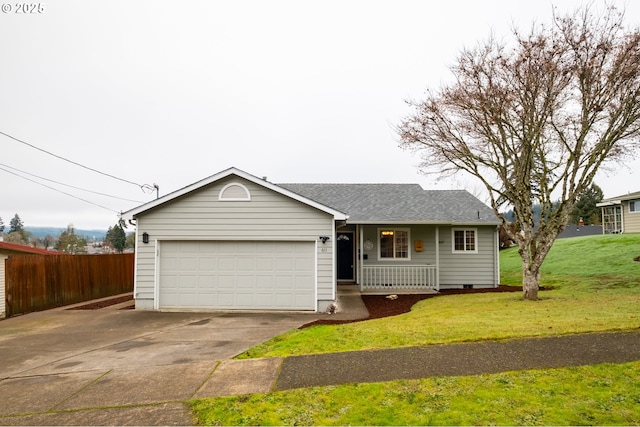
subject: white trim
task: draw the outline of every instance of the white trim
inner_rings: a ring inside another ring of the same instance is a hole
[[[234,175],[293,199],[334,216],[334,220],[346,220],[350,217],[347,214],[326,206],[262,179],[235,168],[230,168],[223,171],[159,198],[122,213],[121,217],[126,220],[135,218],[139,214],[180,197],[229,176]]]
[[[440,231],[440,227],[436,226],[435,229],[435,248],[436,264],[435,281],[436,291],[440,291],[440,279],[439,275],[440,269],[440,245],[439,241]]]
[[[314,304],[313,311],[318,312],[320,307],[318,306],[319,302],[318,300],[319,296],[318,289],[318,261],[319,257],[318,248],[319,250],[318,240],[313,240],[314,244]],[[337,299],[335,287],[334,283],[333,300]],[[334,282],[335,284],[335,279]]]
[[[624,222],[625,218],[624,209],[622,205],[607,205],[601,207],[602,234],[616,234],[624,232]],[[605,211],[612,210],[614,212],[606,214],[608,221],[605,221]],[[619,212],[620,220],[618,223],[617,218]],[[612,222],[610,221],[613,216],[614,221]],[[611,226],[607,226],[608,223]],[[617,228],[614,226],[618,226]]]
[[[153,300],[154,310],[159,310],[159,290],[160,285],[159,281],[160,277],[159,270],[160,272],[160,241],[154,240],[155,251],[154,268],[154,296]]]
[[[356,278],[356,283],[360,285],[360,289],[362,292],[362,282],[364,263],[364,233],[362,225],[357,225],[356,228],[359,242],[359,246],[356,248],[358,260],[358,274]]]
[[[218,201],[251,201],[251,196],[250,192],[247,187],[240,183],[236,182],[232,182],[223,187],[220,191],[218,197]],[[232,187],[241,187],[245,193],[247,197],[224,197],[224,192]]]
[[[141,241],[138,240],[139,236],[139,227],[136,226],[135,234],[134,257],[134,275],[133,294],[134,302],[137,298],[138,266],[138,256],[140,248],[139,245],[142,245]]]
[[[451,240],[452,246],[452,253],[457,254],[473,254],[478,253],[479,240],[478,237],[478,232],[477,228],[461,227],[456,227],[451,229],[452,233],[451,236],[452,242]],[[465,250],[455,250],[455,231],[465,231]],[[474,231],[474,250],[466,250],[466,231]]]
[[[494,232],[494,249],[493,247],[494,253],[494,287],[498,287],[500,283],[500,258],[499,254],[500,248],[500,244],[499,229],[497,226]]]
[[[596,207],[606,207],[616,205],[620,205],[622,202],[619,200],[611,200],[609,201],[604,201],[596,204]]]

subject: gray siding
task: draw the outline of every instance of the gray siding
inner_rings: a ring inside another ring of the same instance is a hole
[[[332,238],[325,244],[318,244],[317,263],[318,302],[334,299],[333,244],[334,231],[333,216],[246,180],[233,176],[229,176],[191,193],[141,214],[137,219],[136,308],[153,308],[154,286],[156,271],[156,240],[253,240],[318,241],[319,235],[327,235]],[[231,182],[242,183],[251,193],[251,201],[218,201],[220,190]],[[149,233],[149,244],[142,243],[143,232]]]
[[[473,285],[477,287],[493,287],[498,285],[499,276],[497,256],[498,247],[495,226],[487,227],[471,227],[440,227],[440,236],[440,284],[442,288],[461,287],[465,285]],[[452,228],[468,228],[477,230],[477,253],[454,253],[453,248],[453,235]]]
[[[407,226],[399,225],[388,226],[380,225],[368,225],[363,227],[363,241],[370,240],[374,243],[374,247],[368,251],[364,249],[363,253],[368,255],[368,259],[363,261],[365,265],[419,265],[426,264],[435,265],[437,261],[436,243],[439,247],[439,279],[441,288],[460,288],[464,285],[472,285],[476,287],[494,287],[498,285],[499,277],[498,245],[495,226],[479,226],[457,227],[439,226],[438,243],[436,241],[436,226],[420,225]],[[383,227],[394,228],[410,228],[411,260],[378,260],[378,229]],[[455,228],[475,229],[477,233],[477,253],[454,253],[452,243],[452,231]],[[422,240],[424,249],[422,252],[415,251],[414,244],[415,240]]]

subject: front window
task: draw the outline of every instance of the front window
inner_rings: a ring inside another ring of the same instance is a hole
[[[477,239],[476,237],[477,233],[475,229],[453,229],[453,252],[477,252]]]
[[[629,202],[629,211],[632,212],[640,212],[640,200],[634,200]]]
[[[409,259],[410,255],[409,246],[410,238],[408,229],[394,229],[387,228],[383,229],[379,229],[379,246],[380,250],[379,257],[381,259]]]

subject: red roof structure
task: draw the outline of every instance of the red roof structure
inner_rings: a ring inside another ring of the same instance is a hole
[[[14,252],[28,254],[60,255],[60,252],[51,251],[44,249],[37,248],[11,243],[0,241],[0,252],[6,251],[7,252]]]

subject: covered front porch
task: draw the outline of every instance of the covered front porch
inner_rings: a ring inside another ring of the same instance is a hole
[[[384,225],[356,225],[336,231],[337,251],[337,279],[340,284],[355,284],[361,294],[380,294],[435,293],[439,291],[439,246],[440,232],[439,227],[419,225],[401,227]]]

